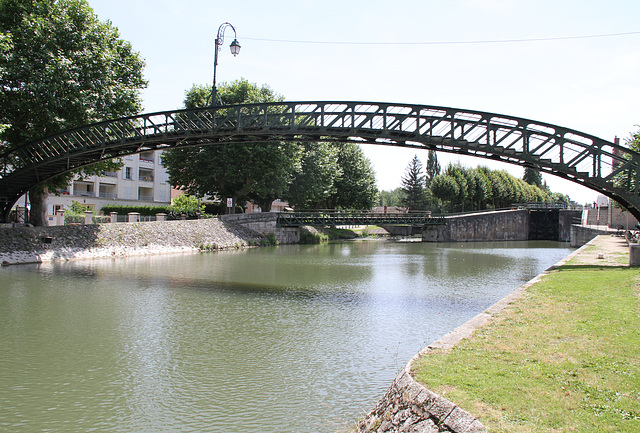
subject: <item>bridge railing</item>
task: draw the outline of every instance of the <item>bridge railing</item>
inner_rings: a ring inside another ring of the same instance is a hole
[[[432,216],[430,212],[424,213],[392,214],[364,212],[282,212],[278,214],[276,225],[280,227],[319,226],[350,226],[373,225],[410,225],[415,226],[436,225],[445,224],[445,219],[441,216]]]
[[[595,177],[614,176],[627,168],[633,152],[622,146],[566,128],[524,119],[482,112],[441,107],[361,102],[282,102],[276,103],[236,105],[152,113],[88,125],[31,143],[0,155],[4,173],[55,157],[94,148],[102,148],[111,143],[148,139],[152,148],[154,140],[188,131],[196,138],[201,134],[216,132],[260,133],[295,129],[302,133],[326,134],[343,138],[356,137],[362,141],[383,144],[388,140],[411,144],[413,139],[423,142],[424,137],[438,138],[440,150],[451,151],[462,143],[469,145],[471,153],[486,154],[489,146],[494,154],[499,149],[505,158],[527,155],[548,164],[561,164],[577,172],[586,172]]]
[[[148,150],[209,144],[291,140],[346,141],[428,149],[494,159],[528,166],[572,180],[614,198],[640,216],[640,153],[619,144],[564,127],[500,114],[433,106],[368,102],[308,101],[222,106],[153,113],[102,122],[73,129],[0,153],[0,201],[3,215],[18,197],[31,186],[56,175],[100,161]]]

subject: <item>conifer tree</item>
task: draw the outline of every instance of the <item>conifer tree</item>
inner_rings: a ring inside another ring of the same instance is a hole
[[[436,151],[432,150],[428,150],[428,157],[426,167],[426,178],[425,176],[426,187],[430,188],[432,182],[435,177],[439,175],[441,171],[441,167],[438,161]]]
[[[540,172],[534,168],[529,167],[525,167],[523,178],[522,178],[526,183],[542,188],[543,185],[542,176]]]
[[[418,158],[416,154],[406,167],[404,176],[402,177],[401,188],[403,195],[402,204],[412,210],[417,210],[424,209],[426,203],[425,178],[421,161]]]

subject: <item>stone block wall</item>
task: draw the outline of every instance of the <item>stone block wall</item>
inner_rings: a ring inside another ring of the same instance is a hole
[[[576,225],[572,225],[571,228],[570,245],[573,247],[580,247],[584,245],[590,241],[594,238],[599,235],[603,235],[615,233],[615,230],[609,228],[605,226],[592,226]]]
[[[588,209],[584,209],[585,215],[583,223],[587,225],[600,225],[607,226],[609,223],[609,211],[608,206],[599,206],[599,207]]]
[[[637,219],[627,211],[622,209],[615,204],[609,207],[608,218],[609,227],[616,229],[621,227],[625,230],[635,230],[638,224]]]
[[[571,229],[572,225],[576,224],[580,224],[581,219],[583,211],[579,210],[569,210],[561,209],[559,212],[559,236],[558,241],[565,242],[569,242],[571,238]]]
[[[254,213],[236,214],[222,215],[221,218],[224,221],[233,222],[249,228],[266,236],[273,235],[279,244],[295,244],[300,242],[300,230],[297,228],[290,228],[276,227],[277,214],[270,212],[264,212],[262,213]]]
[[[115,257],[135,255],[206,251],[233,248],[241,248],[259,244],[264,236],[246,227],[214,218],[212,219],[129,223],[113,223],[98,225],[76,225],[41,227],[24,227],[0,228],[0,263],[7,264],[65,260],[80,258]]]
[[[474,417],[451,402],[427,389],[413,379],[407,367],[397,376],[388,390],[378,403],[356,427],[351,433],[401,433],[405,432],[424,433],[448,432],[455,433],[486,433],[484,426]]]
[[[529,230],[529,213],[526,209],[491,212],[487,212],[458,216],[446,217],[446,225],[426,229],[423,233],[422,238],[424,242],[446,242],[495,241],[515,241],[528,240]]]

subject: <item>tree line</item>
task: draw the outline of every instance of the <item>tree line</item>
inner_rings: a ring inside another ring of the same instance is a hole
[[[459,212],[510,207],[513,203],[550,202],[570,202],[569,196],[551,192],[538,171],[527,167],[522,179],[515,177],[503,170],[494,170],[484,166],[473,168],[464,167],[459,163],[449,163],[443,170],[438,162],[436,152],[430,149],[425,170],[417,155],[408,163],[400,187],[392,191],[381,191],[379,205],[384,206],[402,206],[412,210],[431,210],[439,212]]]

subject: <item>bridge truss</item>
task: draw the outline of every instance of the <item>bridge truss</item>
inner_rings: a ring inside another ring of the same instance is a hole
[[[282,212],[277,214],[276,227],[325,226],[349,226],[372,225],[403,225],[424,227],[438,225],[444,225],[445,221],[444,217],[434,217],[429,213],[386,214],[382,213],[358,212]]]
[[[492,159],[529,167],[573,181],[614,199],[640,219],[640,154],[616,143],[563,127],[505,115],[476,111],[434,106],[367,102],[286,102],[212,107],[151,113],[97,123],[66,131],[22,146],[0,155],[0,221],[6,220],[13,204],[33,186],[57,175],[98,162],[144,151],[195,146],[252,142],[295,141],[325,141],[352,142],[433,150]]]

